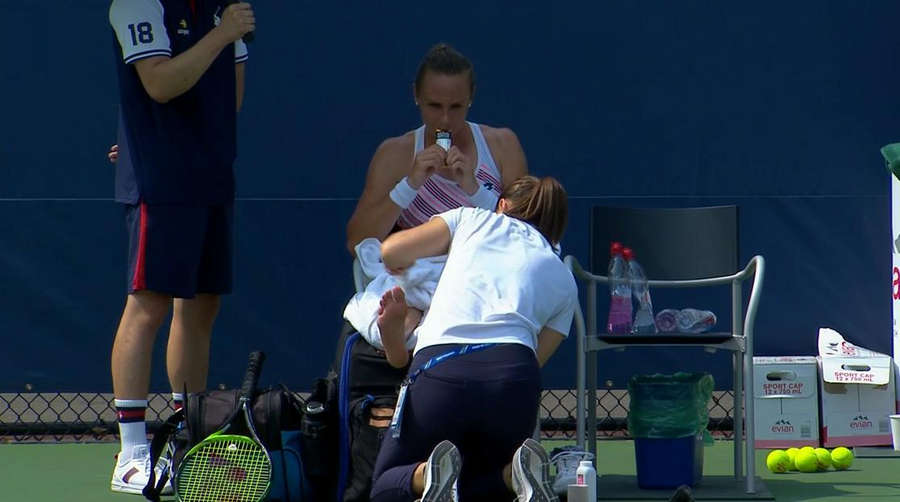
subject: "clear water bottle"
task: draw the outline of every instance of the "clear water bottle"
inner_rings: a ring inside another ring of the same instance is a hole
[[[634,334],[654,334],[658,333],[657,327],[655,323],[647,277],[643,269],[637,261],[632,250],[626,247],[623,251],[623,256],[628,266],[629,275],[631,279],[631,286],[633,295],[638,304],[635,314],[631,331]]]
[[[710,330],[717,323],[717,318],[713,312],[706,310],[701,310],[690,308],[680,309],[676,315],[676,321],[679,332],[688,333],[702,333]]]
[[[623,245],[618,242],[612,242],[610,249],[611,258],[608,269],[609,286],[611,295],[607,331],[611,334],[627,334],[631,333],[632,319],[631,282],[627,265],[623,256]]]

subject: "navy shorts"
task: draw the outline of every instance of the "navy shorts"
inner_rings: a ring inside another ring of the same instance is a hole
[[[128,294],[145,289],[179,298],[191,298],[198,294],[228,294],[232,289],[233,235],[234,220],[232,203],[214,206],[149,205],[143,202],[136,205],[127,205],[125,213],[126,224],[129,236]]]

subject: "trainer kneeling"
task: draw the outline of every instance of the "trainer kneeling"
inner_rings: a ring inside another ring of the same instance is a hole
[[[475,208],[457,208],[438,215],[423,225],[391,235],[381,246],[385,266],[399,275],[418,258],[448,253],[446,265],[434,295],[431,308],[418,331],[418,343],[389,429],[375,464],[371,501],[428,501],[473,500],[498,501],[512,499],[514,493],[525,501],[556,501],[549,483],[546,451],[530,437],[535,428],[541,388],[540,370],[568,333],[577,301],[577,291],[574,279],[555,251],[567,223],[567,198],[564,189],[555,179],[526,176],[515,181],[502,193],[496,212]],[[384,295],[378,319],[387,356],[404,359],[403,324],[406,308],[402,290],[396,287]]]

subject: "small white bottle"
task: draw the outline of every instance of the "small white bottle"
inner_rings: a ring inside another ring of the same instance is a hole
[[[596,472],[591,460],[586,460],[580,462],[576,472],[576,485],[583,485],[588,487],[588,495],[587,500],[592,501],[597,500],[596,490],[597,478]]]

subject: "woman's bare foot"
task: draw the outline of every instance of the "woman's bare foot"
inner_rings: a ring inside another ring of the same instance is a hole
[[[394,287],[382,296],[378,312],[377,324],[380,331],[382,341],[389,364],[394,367],[401,368],[408,364],[409,356],[405,346],[405,329],[408,307],[405,301],[405,295],[401,287]]]

